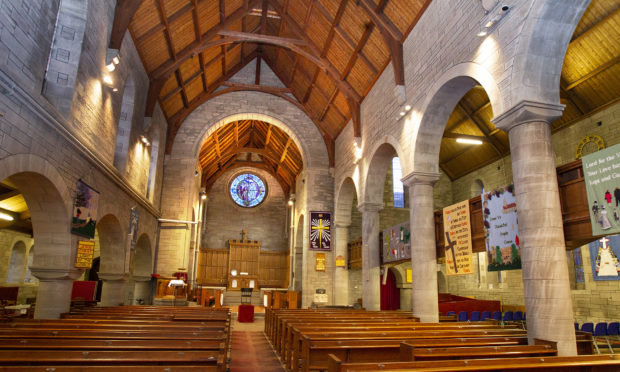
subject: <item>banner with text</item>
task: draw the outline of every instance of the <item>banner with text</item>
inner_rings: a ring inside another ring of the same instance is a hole
[[[582,162],[584,176],[591,220],[592,232],[593,236],[620,233],[620,144],[618,144],[583,157]]]
[[[456,275],[469,274],[473,272],[473,266],[471,236],[469,201],[468,200],[443,208],[443,223],[445,235],[444,239],[445,249],[446,271],[447,275]]]
[[[485,236],[485,245],[489,262],[488,271],[495,271],[521,269],[521,262],[518,232],[517,209],[513,185],[509,185],[503,188],[499,188],[481,195],[483,203],[483,221]]]

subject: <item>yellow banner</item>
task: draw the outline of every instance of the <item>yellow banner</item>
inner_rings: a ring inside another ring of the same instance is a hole
[[[95,241],[85,241],[79,240],[77,249],[75,265],[76,268],[83,268],[87,269],[91,268],[93,259]]]
[[[449,206],[443,209],[444,236],[446,269],[447,275],[456,275],[469,274],[473,272],[473,267],[470,220],[469,202],[468,200]]]

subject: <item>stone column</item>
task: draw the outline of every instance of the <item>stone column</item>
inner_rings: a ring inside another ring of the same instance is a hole
[[[437,265],[434,215],[433,184],[439,179],[440,173],[413,172],[402,179],[404,185],[408,186],[410,198],[411,265],[412,269],[412,305],[413,315],[420,318],[421,322],[439,322],[438,309]]]
[[[60,314],[70,311],[71,295],[74,281],[82,275],[83,271],[76,269],[55,269],[31,267],[31,273],[39,280],[34,317],[36,319],[56,319],[60,318]]]
[[[127,275],[122,273],[99,273],[98,276],[103,281],[102,286],[102,291],[100,305],[103,306],[118,306],[124,303],[124,291],[127,279]]]
[[[556,171],[551,139],[550,123],[561,115],[564,105],[559,105],[527,101],[523,101],[493,120],[497,127],[506,131],[509,135],[518,219],[525,303],[527,314],[527,325],[529,342],[533,343],[534,338],[556,341],[559,355],[576,355],[575,335],[573,325],[573,311],[565,249],[565,245]]]
[[[134,296],[133,296],[135,304],[139,304],[137,300],[139,299],[143,299],[142,305],[152,305],[152,293],[151,276],[133,276],[134,282]]]
[[[335,267],[335,263],[336,257],[340,256],[345,257],[345,263],[347,259],[347,251],[348,231],[349,225],[345,225],[337,223],[335,225],[335,240],[334,263],[334,305],[351,305],[348,303],[349,293],[349,283],[347,267]]]
[[[379,212],[383,207],[383,203],[374,203],[366,202],[358,205],[358,210],[362,212],[362,291],[363,307],[367,310],[380,310],[380,273],[379,218]]]

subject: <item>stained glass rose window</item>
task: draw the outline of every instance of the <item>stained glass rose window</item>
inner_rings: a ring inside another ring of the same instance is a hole
[[[230,193],[231,197],[236,204],[242,207],[250,208],[259,205],[264,199],[266,195],[266,186],[263,180],[259,177],[253,174],[247,173],[237,175],[230,184]]]

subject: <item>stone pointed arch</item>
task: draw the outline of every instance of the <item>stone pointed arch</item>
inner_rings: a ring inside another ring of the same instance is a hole
[[[357,186],[351,177],[346,177],[341,183],[337,193],[335,209],[335,221],[336,225],[350,226],[351,222],[351,216],[354,197],[359,196],[358,188]]]
[[[430,90],[430,94],[426,97],[421,111],[422,115],[414,142],[413,157],[410,161],[412,168],[403,168],[403,175],[409,174],[407,171],[433,173],[439,173],[439,153],[444,130],[449,118],[457,104],[466,93],[476,85],[481,85],[485,90],[489,98],[493,112],[503,112],[503,100],[499,86],[492,75],[485,68],[478,64],[470,62],[466,62],[454,66],[442,74],[435,82]]]
[[[147,234],[144,233],[137,239],[135,251],[132,263],[132,276],[145,276],[150,277],[153,271],[152,269],[153,261],[152,248],[150,240]]]
[[[100,273],[109,273],[120,274],[124,273],[125,255],[125,237],[118,218],[112,214],[106,214],[97,221],[96,227],[98,234],[100,249],[101,265]]]
[[[378,204],[383,204],[383,196],[386,178],[388,170],[392,165],[392,160],[394,156],[404,159],[401,154],[404,154],[399,148],[398,142],[386,135],[383,141],[377,143],[370,153],[370,160],[366,169],[363,193],[363,198],[359,198],[360,202]]]

